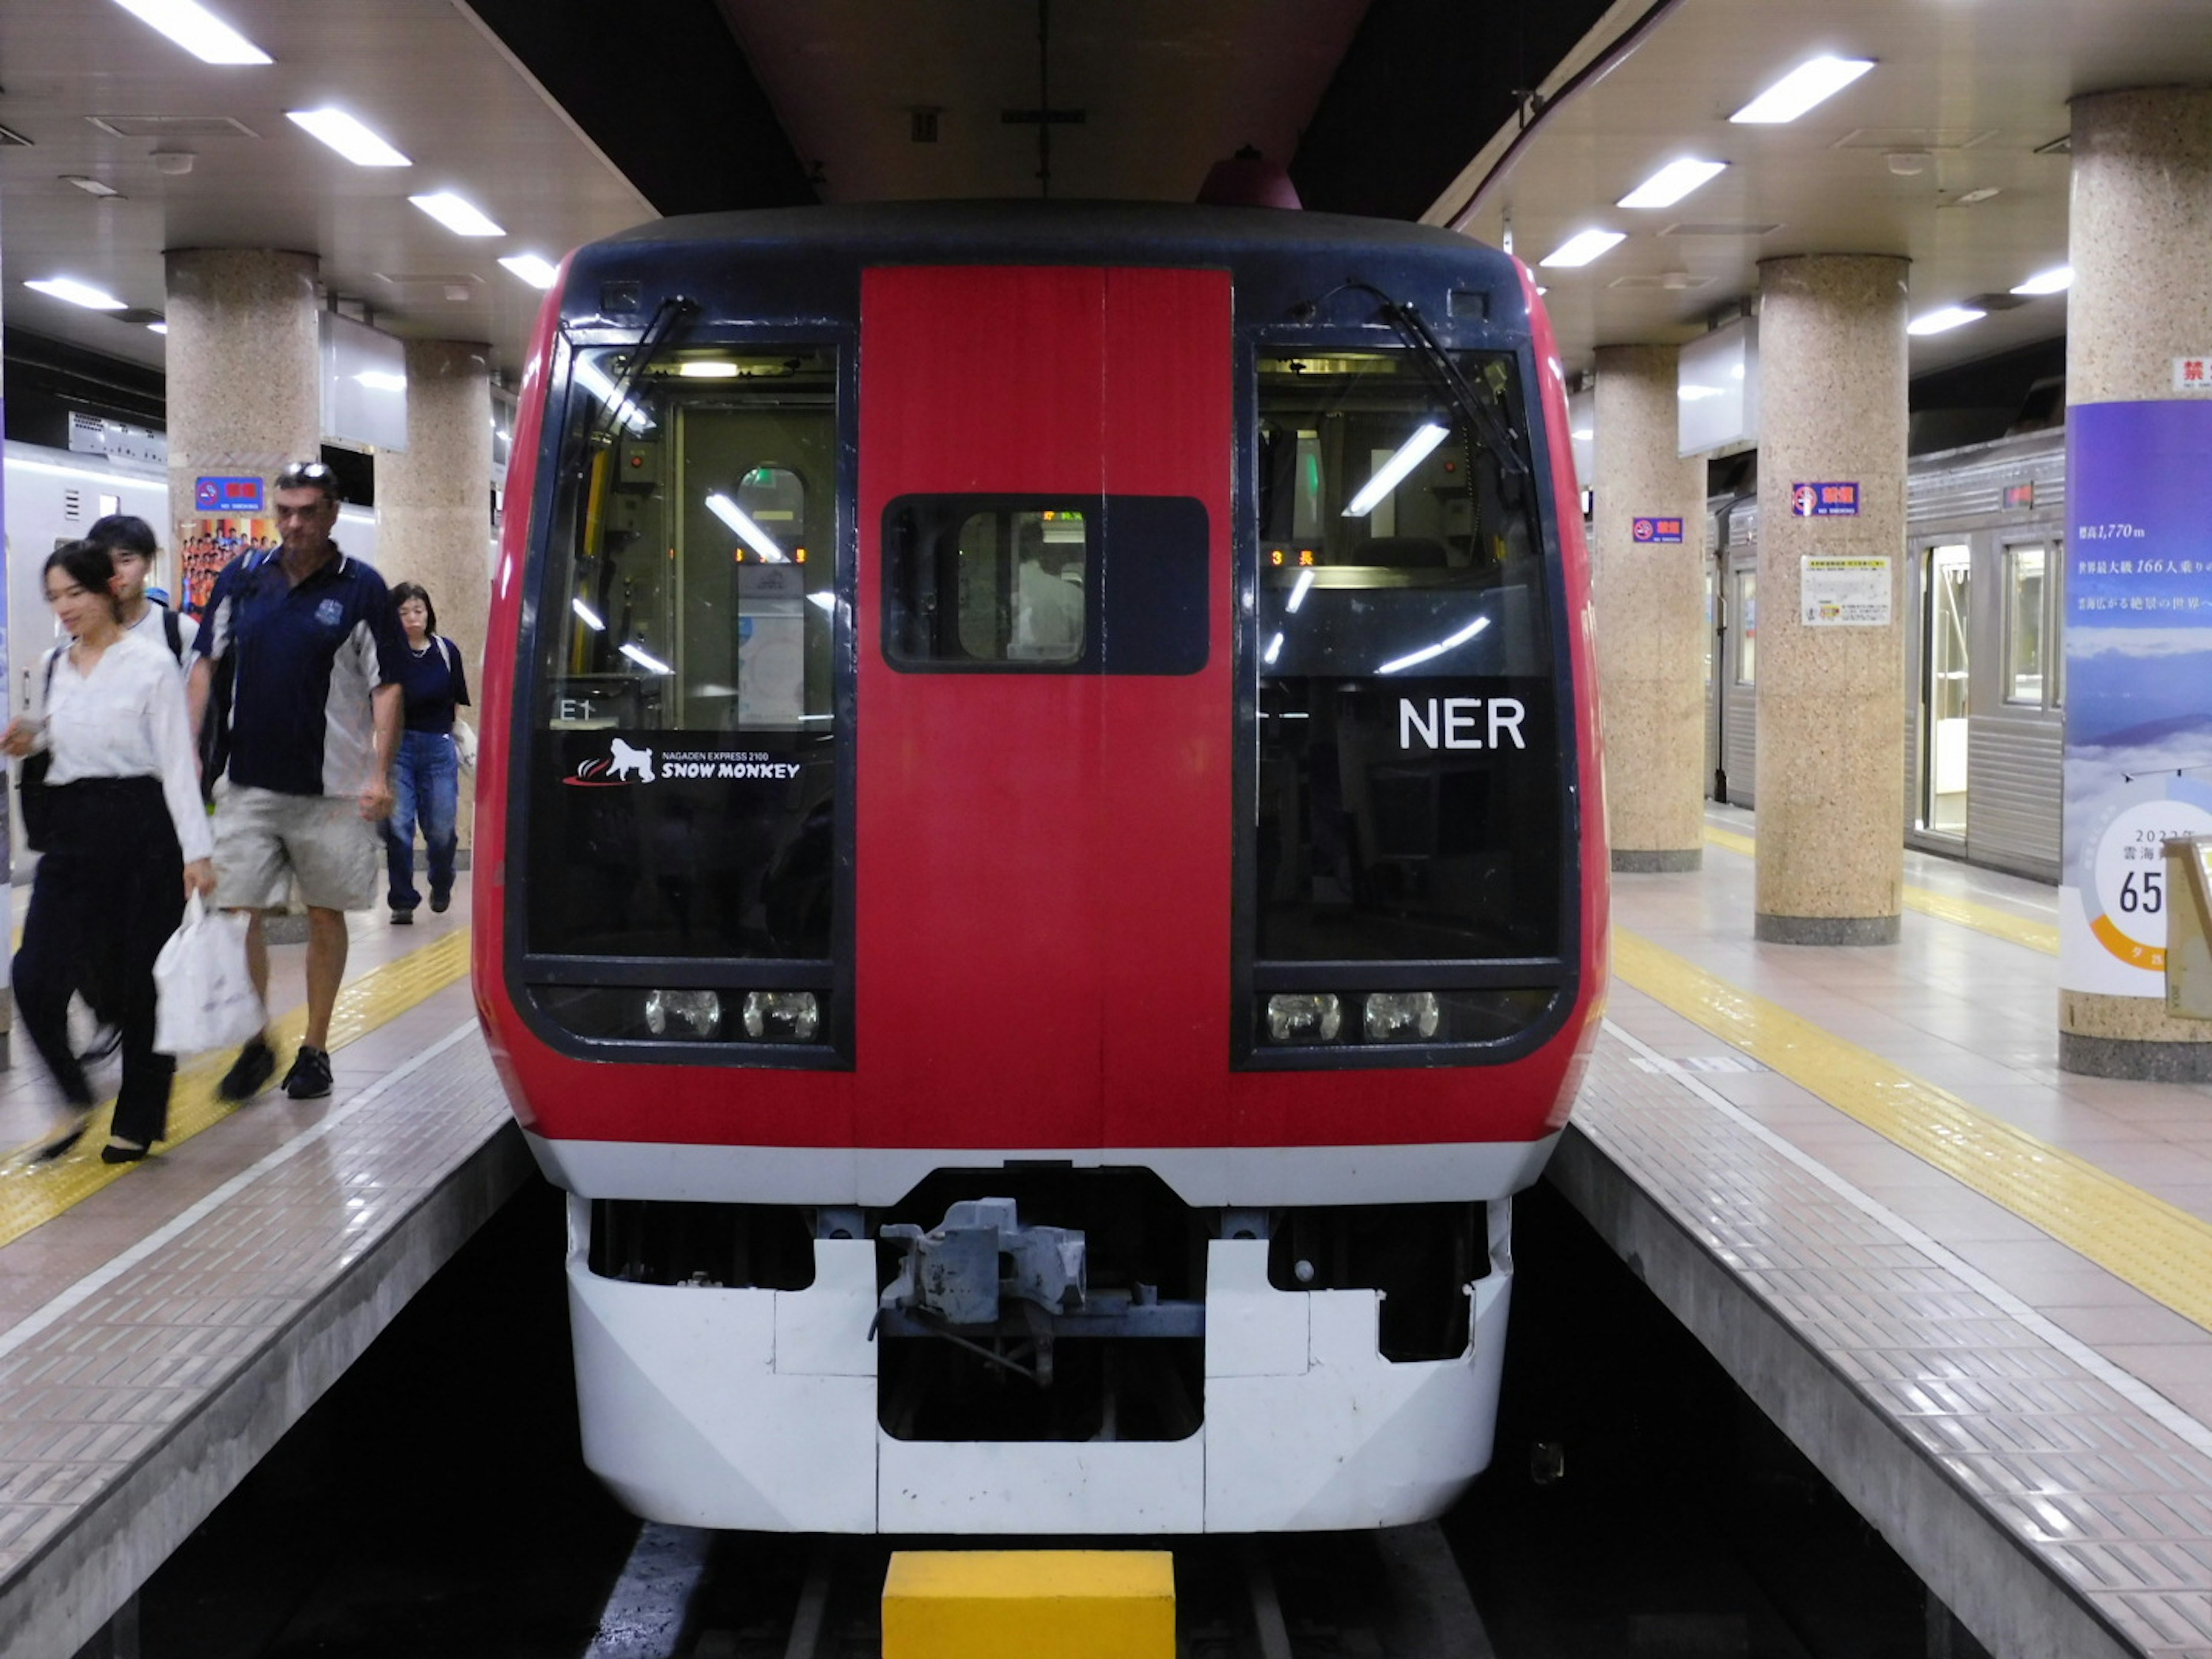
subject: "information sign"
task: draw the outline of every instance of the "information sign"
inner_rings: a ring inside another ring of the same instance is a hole
[[[1680,517],[1638,516],[1632,519],[1632,539],[1638,544],[1679,544],[1684,541],[1684,521]]]
[[[1806,626],[1888,626],[1892,621],[1892,559],[1887,556],[1826,556],[1808,555],[1801,559],[1801,623]]]
[[[264,481],[258,477],[202,477],[195,478],[194,508],[202,513],[258,514],[264,510]]]
[[[1860,487],[1856,481],[1793,483],[1790,499],[1793,517],[1859,516]]]

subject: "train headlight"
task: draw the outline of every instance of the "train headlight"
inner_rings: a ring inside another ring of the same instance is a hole
[[[1439,1029],[1441,1015],[1437,997],[1432,991],[1376,993],[1365,997],[1363,1025],[1367,1042],[1433,1039]]]
[[[1279,1043],[1330,1042],[1337,1038],[1342,1024],[1341,1000],[1334,994],[1294,994],[1270,995],[1265,1009],[1270,1040]]]
[[[741,1021],[745,1035],[750,1039],[810,1042],[815,1039],[819,1025],[819,1006],[813,992],[748,992],[742,1005]]]
[[[655,1036],[668,1035],[672,1028],[679,1037],[688,1033],[702,1037],[714,1036],[720,1025],[722,1012],[720,998],[714,991],[653,989],[646,994],[643,1013],[647,1030]]]

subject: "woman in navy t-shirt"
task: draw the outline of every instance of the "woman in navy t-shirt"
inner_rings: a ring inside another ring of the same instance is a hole
[[[410,925],[420,898],[413,880],[413,845],[418,820],[426,848],[431,909],[441,913],[447,909],[454,878],[459,758],[453,734],[457,707],[470,703],[461,653],[453,641],[437,635],[435,611],[424,587],[412,582],[394,586],[391,594],[408,645],[401,672],[404,710],[401,745],[393,770],[394,809],[384,826],[392,922]]]

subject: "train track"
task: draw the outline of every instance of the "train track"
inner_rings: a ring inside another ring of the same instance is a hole
[[[1174,1540],[1179,1654],[1198,1659],[1488,1659],[1493,1649],[1442,1530],[1434,1523],[1370,1534],[1326,1534]],[[881,1649],[879,1598],[893,1545],[887,1540],[712,1533],[649,1523],[643,1528],[583,1659],[877,1659]],[[896,1548],[983,1547],[979,1540],[902,1540]],[[1115,1547],[1157,1549],[1159,1540],[1130,1540]]]

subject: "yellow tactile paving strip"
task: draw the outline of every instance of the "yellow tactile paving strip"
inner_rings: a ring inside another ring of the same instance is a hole
[[[2053,956],[2059,954],[2059,937],[2057,927],[1971,901],[1909,885],[1902,890],[1905,908]],[[1756,839],[1709,825],[1703,830],[1705,841],[1748,858],[1756,854]]]
[[[107,1138],[112,1098],[99,1106],[75,1151],[47,1165],[31,1165],[27,1156],[35,1143],[16,1150],[0,1168],[0,1247],[12,1242],[137,1168],[135,1164],[112,1165],[100,1161],[99,1149]],[[343,986],[334,1011],[328,1047],[334,1052],[386,1023],[468,974],[470,929],[463,927]],[[214,1089],[234,1056],[225,1053],[204,1057],[179,1071],[173,1092],[168,1135],[161,1146],[172,1147],[240,1109],[217,1097]],[[307,1020],[303,1006],[276,1019],[270,1028],[271,1041],[280,1057],[299,1042]]]
[[[1613,966],[1620,979],[2059,1241],[2179,1314],[2212,1330],[2212,1226],[2065,1151],[2033,1136],[1773,1004],[1738,988],[1634,933],[1616,927],[1612,932]]]

